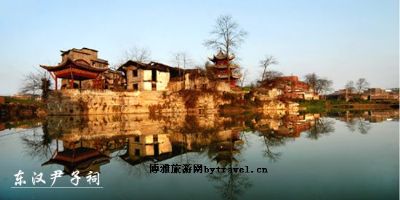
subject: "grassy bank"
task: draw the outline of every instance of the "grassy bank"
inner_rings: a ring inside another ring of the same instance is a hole
[[[298,104],[299,102],[300,109],[313,113],[323,113],[328,111],[337,110],[369,110],[390,109],[394,109],[399,108],[399,102],[387,101],[377,101],[361,100],[349,102],[347,102],[343,100],[313,100],[309,101],[299,101]]]
[[[5,102],[7,104],[14,104],[29,105],[42,106],[44,105],[42,101],[34,99],[35,98],[16,98],[9,96],[4,96]]]
[[[0,103],[0,121],[10,121],[18,119],[29,119],[44,116],[46,115],[46,106],[42,101],[36,100],[32,98],[16,98],[5,96],[7,97],[1,97],[5,99]]]

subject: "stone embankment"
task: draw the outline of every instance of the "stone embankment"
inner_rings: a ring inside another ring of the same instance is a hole
[[[172,113],[213,113],[217,112],[219,105],[226,103],[227,102],[218,97],[221,95],[215,95],[208,93],[197,93],[196,98],[185,98],[185,96],[178,92],[152,91],[128,92],[101,91],[89,90],[81,91],[77,90],[64,90],[60,91],[55,91],[50,94],[47,103],[48,115],[81,115],[104,114],[120,114],[143,113],[159,113],[163,114]],[[195,94],[188,93],[186,96]]]
[[[82,115],[105,114],[138,114],[142,113],[169,114],[174,114],[187,113],[198,114],[217,113],[222,105],[229,105],[230,108],[240,107],[246,105],[257,105],[255,110],[268,112],[275,111],[294,113],[298,112],[298,104],[293,102],[278,100],[279,92],[273,90],[267,93],[253,93],[250,98],[243,97],[250,94],[239,93],[226,93],[214,91],[208,91],[186,90],[175,92],[159,91],[118,92],[106,90],[102,91],[90,90],[78,90],[74,89],[70,90],[53,91],[49,96],[47,103],[48,115]]]

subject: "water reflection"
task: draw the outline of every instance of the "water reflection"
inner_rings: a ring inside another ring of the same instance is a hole
[[[48,125],[47,124],[46,122],[43,123],[43,133],[42,135],[38,129],[41,127],[32,128],[33,135],[25,135],[21,137],[23,143],[25,148],[25,153],[26,151],[30,157],[40,159],[48,157],[51,153],[51,147],[50,145],[53,138],[49,137],[49,134],[46,132],[44,132],[48,128],[44,128]]]
[[[268,160],[272,162],[278,162],[285,155],[276,149],[299,137],[315,140],[334,132],[335,119],[345,122],[347,127],[350,131],[365,134],[371,129],[371,123],[379,122],[387,120],[398,120],[399,110],[390,111],[342,112],[329,113],[329,116],[318,114],[290,114],[282,113],[252,114],[229,116],[206,115],[198,116],[183,115],[169,116],[125,115],[115,115],[109,116],[97,115],[85,117],[74,116],[56,117],[48,117],[42,124],[42,134],[36,133],[22,138],[27,154],[42,161],[42,166],[57,164],[63,166],[65,174],[69,174],[78,169],[81,176],[85,176],[89,171],[100,172],[102,167],[113,161],[122,163],[128,173],[137,176],[149,176],[149,163],[167,163],[173,159],[174,164],[195,164],[190,155],[203,156],[212,164],[222,167],[238,167],[247,159],[241,154],[248,146],[246,134],[253,133],[257,134],[265,146],[258,151]],[[207,176],[207,179],[221,195],[224,199],[237,199],[249,188],[253,186],[247,173],[215,173]]]
[[[265,156],[276,161],[280,154],[272,151],[272,147],[284,145],[286,141],[299,137],[302,132],[307,132],[308,137],[316,139],[321,135],[333,131],[332,120],[322,117],[318,114],[288,115],[267,116],[259,114],[253,114],[244,117],[207,115],[208,116],[170,116],[150,117],[146,115],[93,116],[85,117],[49,117],[43,125],[43,132],[46,136],[43,142],[48,144],[53,138],[56,142],[56,150],[52,153],[53,157],[64,155],[74,156],[79,160],[78,156],[96,155],[87,148],[96,150],[105,155],[109,155],[115,151],[125,150],[125,154],[118,156],[133,166],[147,161],[158,162],[191,152],[206,153],[209,159],[223,167],[239,161],[237,157],[244,147],[246,132],[256,132],[262,137],[266,147]]]
[[[357,132],[363,134],[367,134],[368,132],[371,128],[371,123],[377,123],[385,121],[399,120],[399,110],[395,109],[397,110],[385,110],[363,111],[351,111],[353,112],[348,111],[336,112],[330,113],[330,116],[335,118],[346,123],[346,126],[350,132]]]

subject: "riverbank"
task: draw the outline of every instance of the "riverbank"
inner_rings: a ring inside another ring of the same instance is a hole
[[[169,94],[165,92],[123,93],[87,91],[83,93],[73,90],[61,93],[56,93],[45,103],[39,100],[31,99],[20,99],[9,97],[4,97],[2,102],[0,102],[0,119],[8,121],[14,119],[19,119],[40,118],[49,115],[62,115],[99,114],[116,113],[149,113],[153,112],[160,113],[184,113],[190,111],[196,111],[196,113],[210,112],[224,114],[235,114],[254,113],[272,110],[295,111],[301,111],[309,113],[322,113],[335,111],[352,110],[376,110],[399,109],[399,102],[371,101],[362,101],[350,102],[334,100],[315,100],[292,102],[283,102],[275,100],[259,100],[264,98],[262,98],[251,95],[229,94],[219,94],[189,91],[184,93]],[[93,109],[98,111],[93,113]]]
[[[161,114],[176,114],[189,113],[193,114],[216,113],[223,111],[233,112],[256,111],[267,111],[298,112],[298,104],[291,101],[283,101],[270,94],[252,93],[248,93],[240,91],[232,92],[224,92],[212,90],[182,90],[177,92],[165,91],[146,91],[124,92],[105,90],[71,90],[53,91],[49,94],[46,107],[49,115],[68,115],[66,116],[79,115],[108,114],[136,114],[140,113]]]
[[[0,103],[0,120],[3,121],[11,121],[15,119],[24,119],[39,118],[43,117],[47,115],[46,106],[46,104],[39,100],[27,98],[28,99],[20,99],[7,96],[3,97],[1,97],[2,101]]]
[[[324,112],[335,110],[377,110],[394,109],[398,109],[399,107],[399,102],[389,101],[367,101],[369,100],[362,101],[350,102],[334,100],[313,100],[309,101],[299,101],[299,108],[303,111],[319,113]]]

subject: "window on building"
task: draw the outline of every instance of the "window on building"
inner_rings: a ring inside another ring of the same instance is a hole
[[[140,149],[135,149],[135,156],[140,156]]]
[[[133,77],[137,77],[138,75],[138,71],[137,70],[133,70],[132,73],[133,73]]]
[[[154,69],[152,69],[152,81],[157,81],[157,76],[156,72],[158,72]]]
[[[134,91],[138,91],[138,84],[136,83],[134,84],[133,85],[133,89]]]
[[[135,136],[134,139],[135,142],[140,142],[140,137],[139,136]]]
[[[158,135],[153,135],[153,141],[154,143],[158,142]]]

